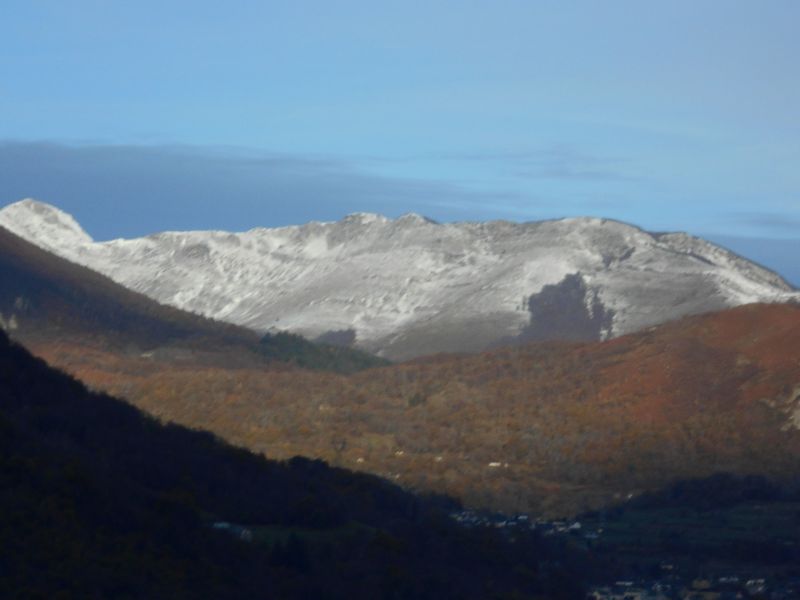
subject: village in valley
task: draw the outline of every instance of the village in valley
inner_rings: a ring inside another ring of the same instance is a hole
[[[644,573],[631,570],[623,578],[612,577],[607,581],[598,581],[589,588],[586,600],[744,600],[749,599],[786,600],[800,597],[800,575],[788,576],[760,566],[720,564],[716,566],[708,565],[686,565],[684,556],[677,560],[653,560],[651,566]],[[450,514],[454,520],[467,527],[491,527],[501,530],[512,537],[519,532],[534,532],[539,535],[559,539],[593,553],[609,533],[601,520],[556,519],[534,518],[526,514],[506,515],[484,511],[463,510]]]

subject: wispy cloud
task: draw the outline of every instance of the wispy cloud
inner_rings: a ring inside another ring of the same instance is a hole
[[[376,162],[399,162],[404,163],[444,161],[458,163],[478,163],[492,168],[504,174],[524,179],[548,179],[578,181],[629,181],[642,179],[632,171],[629,158],[603,156],[586,152],[568,144],[553,144],[547,146],[531,149],[488,152],[482,151],[454,153],[426,154],[392,157],[369,157],[368,160]]]
[[[726,219],[735,223],[741,225],[758,230],[780,234],[793,234],[793,237],[800,238],[800,217],[795,213],[763,212],[739,212],[733,214],[725,215]]]
[[[626,161],[619,158],[604,157],[587,153],[571,146],[558,144],[531,151],[491,155],[475,156],[472,160],[488,160],[504,165],[513,174],[522,178],[591,181],[623,181],[635,178],[624,169]]]

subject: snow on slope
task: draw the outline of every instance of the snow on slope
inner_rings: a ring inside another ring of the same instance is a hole
[[[332,222],[230,233],[218,231],[164,232],[137,239],[94,242],[69,215],[49,205],[25,199],[0,210],[0,224],[28,240],[63,257],[99,271],[124,285],[170,305],[260,330],[279,329],[295,331],[313,338],[331,331],[354,330],[357,345],[398,359],[439,351],[475,351],[526,330],[536,338],[533,307],[563,300],[566,307],[577,295],[582,319],[598,310],[607,311],[608,322],[589,336],[603,338],[630,332],[680,316],[757,301],[786,301],[800,296],[777,275],[708,242],[683,234],[652,234],[619,222],[590,217],[518,224],[502,222],[438,224],[413,213],[396,219],[361,213]]]
[[[70,215],[47,204],[28,198],[10,205],[1,210],[0,224],[20,236],[31,241],[37,240],[37,245],[43,245],[39,240],[45,240],[52,250],[61,247],[77,247],[84,244],[90,244],[94,241]]]

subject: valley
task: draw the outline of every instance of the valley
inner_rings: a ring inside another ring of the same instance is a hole
[[[5,0],[0,21],[0,600],[797,600],[800,595],[800,80],[800,1],[642,3],[631,0],[559,2],[129,2]]]
[[[780,477],[794,475],[800,440],[795,424],[800,367],[796,359],[800,334],[800,307],[757,305],[687,319],[649,332],[598,344],[537,344],[473,356],[446,356],[365,371],[351,376],[293,369],[223,368],[205,365],[164,363],[146,357],[127,358],[67,344],[30,344],[35,352],[98,388],[121,395],[159,418],[214,431],[232,442],[278,459],[299,454],[320,458],[341,466],[371,472],[419,491],[435,491],[461,498],[470,506],[562,516],[600,506],[685,478],[707,476],[719,471]]]

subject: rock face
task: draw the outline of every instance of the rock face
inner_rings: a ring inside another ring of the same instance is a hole
[[[782,302],[799,299],[800,294],[776,274],[707,241],[681,233],[653,234],[615,220],[579,218],[517,224],[506,222],[440,224],[412,214],[395,219],[364,213],[350,215],[339,221],[278,228],[257,228],[240,234],[219,231],[167,232],[131,240],[93,241],[69,215],[49,205],[28,199],[0,209],[0,224],[20,236],[63,257],[103,273],[119,283],[167,304],[259,330],[290,330],[312,338],[333,336],[396,360],[442,351],[475,351],[512,339],[606,339],[687,315],[754,302]]]

